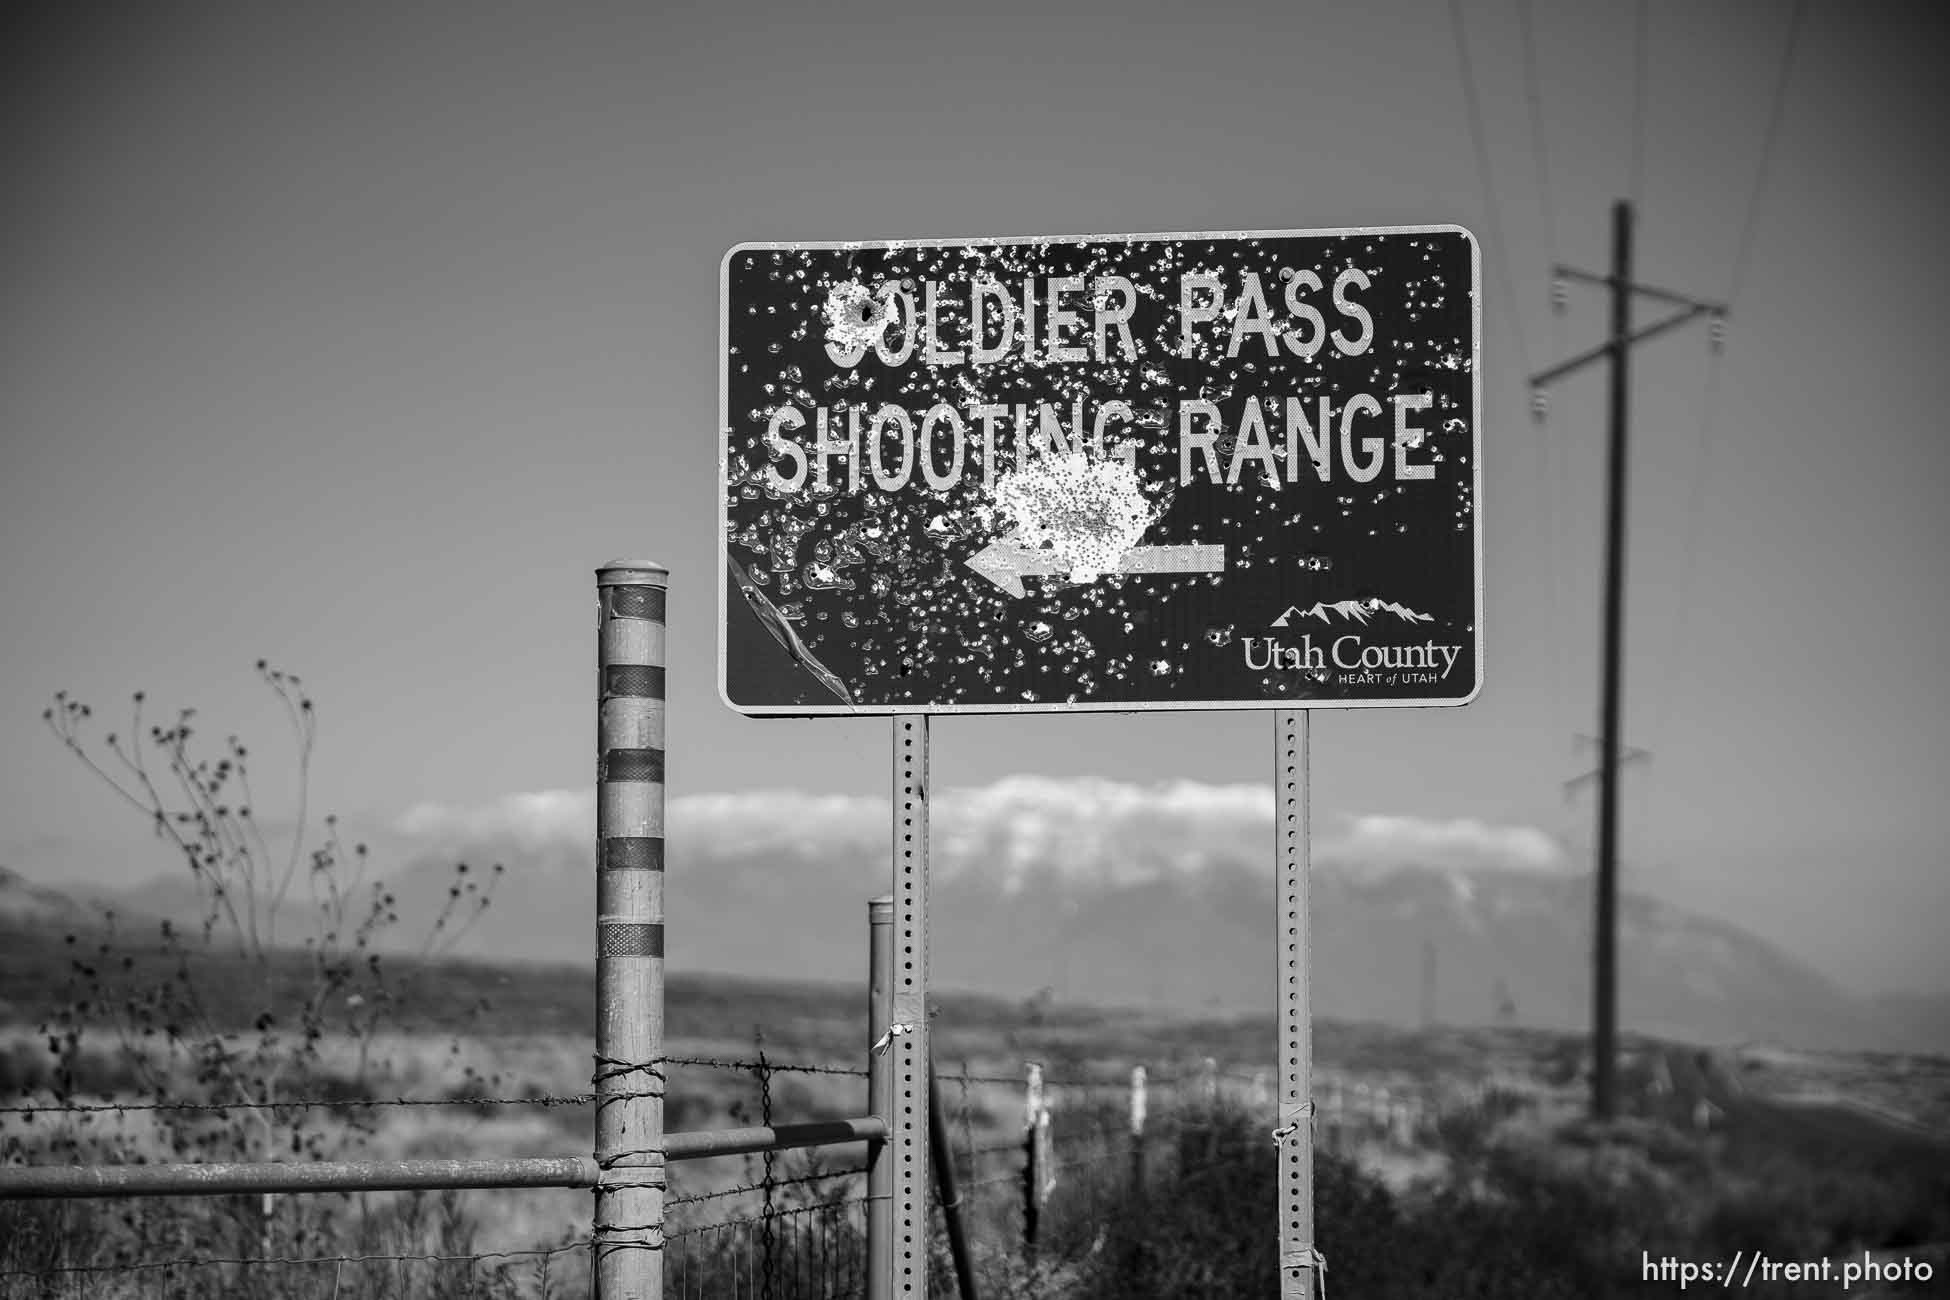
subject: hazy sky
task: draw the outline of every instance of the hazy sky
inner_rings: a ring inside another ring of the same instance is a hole
[[[714,692],[718,270],[734,242],[1463,223],[1484,244],[1486,690],[1466,709],[1316,714],[1314,800],[1322,815],[1464,816],[1546,829],[1583,853],[1591,803],[1566,804],[1559,784],[1586,765],[1572,734],[1595,731],[1604,387],[1599,369],[1555,392],[1546,423],[1531,420],[1525,374],[1602,337],[1603,296],[1574,286],[1561,319],[1548,306],[1551,257],[1604,269],[1612,200],[1637,193],[1641,279],[1714,298],[1738,292],[1717,373],[1700,326],[1636,352],[1626,739],[1655,752],[1625,801],[1626,884],[1747,923],[1858,986],[1950,987],[1950,841],[1940,808],[1950,754],[1941,375],[1943,22],[1929,6],[1811,4],[1791,68],[1775,154],[1734,284],[1791,11],[1787,3],[1649,4],[1641,101],[1635,4],[1532,6],[1547,189],[1534,143],[1518,5],[1469,5],[1468,41],[1491,167],[1478,167],[1450,9],[1440,4],[1026,6],[50,5],[9,62],[0,215],[0,861],[42,878],[124,879],[171,867],[43,731],[39,714],[57,688],[112,707],[139,687],[255,744],[265,785],[282,772],[275,711],[250,669],[260,655],[304,676],[323,719],[315,790],[354,825],[389,825],[408,807],[586,786],[593,778],[593,567],[624,554],[671,567],[670,790],[880,792],[889,759],[886,720],[755,721],[729,713]],[[934,724],[936,783],[974,786],[1015,773],[1241,782],[1268,778],[1271,717],[1208,714],[948,719]]]

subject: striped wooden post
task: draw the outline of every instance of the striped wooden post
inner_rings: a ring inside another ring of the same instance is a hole
[[[665,696],[667,570],[655,563],[618,560],[596,571],[599,602],[597,805],[597,1042],[595,1158],[599,1171],[592,1242],[597,1300],[663,1300],[665,1141],[663,1129]]]

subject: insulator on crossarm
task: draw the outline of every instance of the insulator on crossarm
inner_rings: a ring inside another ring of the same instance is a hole
[[[1709,344],[1712,351],[1717,354],[1724,350],[1726,335],[1726,323],[1723,316],[1715,315],[1709,325]]]
[[[1549,401],[1547,391],[1541,388],[1537,388],[1532,391],[1530,407],[1533,420],[1541,424],[1547,420],[1549,408]]]
[[[1568,301],[1567,287],[1563,277],[1554,277],[1551,284],[1551,303],[1553,311],[1561,316],[1566,310]]]

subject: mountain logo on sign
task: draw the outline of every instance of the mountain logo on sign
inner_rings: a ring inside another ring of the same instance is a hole
[[[1433,616],[1415,611],[1396,602],[1373,598],[1366,600],[1345,600],[1334,602],[1318,602],[1306,609],[1290,606],[1271,622],[1270,627],[1283,628],[1291,626],[1296,620],[1315,618],[1324,623],[1332,623],[1336,618],[1365,625],[1381,614],[1392,614],[1403,621],[1414,623],[1434,622]]]

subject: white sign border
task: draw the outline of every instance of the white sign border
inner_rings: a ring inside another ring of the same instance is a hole
[[[1460,707],[1476,700],[1485,686],[1484,649],[1485,596],[1482,440],[1482,259],[1480,242],[1471,230],[1459,224],[1304,229],[865,240],[752,241],[734,244],[721,259],[719,282],[719,387],[717,554],[717,694],[726,707],[746,716],[801,718],[829,716],[886,717],[921,714],[1118,713],[1319,709]],[[730,273],[733,259],[745,253],[820,250],[886,251],[916,248],[1066,245],[1204,240],[1233,242],[1266,239],[1461,234],[1471,247],[1472,301],[1471,429],[1472,439],[1472,516],[1474,540],[1475,683],[1467,696],[1429,699],[1265,699],[1230,701],[1146,702],[1053,701],[991,704],[743,705],[732,702],[725,687],[728,668],[729,472],[731,420],[729,409]]]

